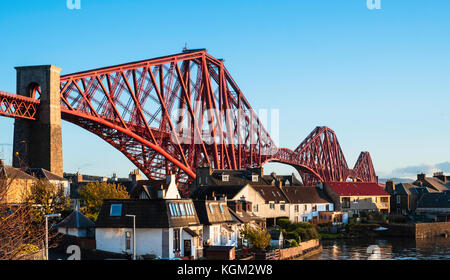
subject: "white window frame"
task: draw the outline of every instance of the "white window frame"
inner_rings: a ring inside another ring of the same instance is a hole
[[[252,175],[252,182],[258,182],[259,180],[259,176],[257,175]]]

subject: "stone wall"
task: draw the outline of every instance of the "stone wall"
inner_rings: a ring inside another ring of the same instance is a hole
[[[404,237],[415,238],[419,239],[424,238],[431,238],[445,235],[450,236],[450,222],[436,222],[434,223],[429,223],[407,224],[389,224],[383,225],[390,229],[385,232],[380,232],[380,236]]]
[[[450,222],[436,222],[434,223],[422,223],[416,224],[415,229],[415,234],[416,238],[430,238],[445,235],[448,237],[450,236]]]
[[[314,239],[305,242],[301,242],[299,246],[290,248],[282,249],[280,249],[280,260],[292,259],[302,257],[307,253],[308,253],[313,250],[318,249],[319,249],[320,245],[320,243],[318,239]]]

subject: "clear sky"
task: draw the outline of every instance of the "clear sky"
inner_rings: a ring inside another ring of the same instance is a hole
[[[381,0],[381,9],[368,10],[366,0],[224,1],[191,1],[183,0],[169,1],[81,0],[81,10],[68,10],[65,0],[37,1],[13,0],[0,2],[0,90],[15,93],[15,66],[53,64],[62,68],[62,74],[160,56],[179,52],[187,42],[189,48],[206,48],[215,57],[225,59],[226,66],[255,110],[262,109],[280,109],[280,146],[294,149],[317,125],[326,125],[333,129],[336,133],[349,165],[353,166],[360,152],[364,150],[370,151],[376,171],[381,176],[413,176],[418,171],[431,172],[434,168],[450,172],[450,109],[450,0]],[[115,172],[124,177],[134,167],[123,155],[95,136],[69,123],[63,123],[64,169],[68,172],[80,171],[88,174],[111,175]],[[10,162],[13,136],[13,119],[0,118],[0,156]],[[291,169],[285,166],[269,165],[267,171],[275,170],[279,173],[291,173]]]

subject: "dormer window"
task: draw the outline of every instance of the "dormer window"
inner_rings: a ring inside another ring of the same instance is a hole
[[[258,182],[259,178],[259,176],[257,175],[252,175],[252,182]]]
[[[222,181],[225,182],[229,182],[229,175],[223,174],[222,177]]]

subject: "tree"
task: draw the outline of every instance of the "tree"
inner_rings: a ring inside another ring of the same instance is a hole
[[[34,218],[32,205],[29,201],[25,201],[20,204],[14,205],[0,204],[0,260],[15,260],[26,259],[30,256],[35,254],[42,246],[44,239],[45,227],[43,222],[37,222]],[[1,168],[0,169],[0,202],[5,201],[8,193],[8,191],[16,178],[14,177],[6,177]],[[49,236],[50,240],[54,236]]]
[[[246,239],[256,248],[260,249],[264,249],[270,245],[271,237],[269,233],[264,229],[257,227],[257,228],[246,225],[241,231],[241,233],[244,237]]]
[[[35,217],[38,221],[42,221],[45,214],[59,213],[68,208],[70,203],[70,199],[65,195],[65,191],[63,186],[56,185],[52,184],[48,181],[44,180],[40,180],[34,183],[33,183],[30,189],[27,200],[34,205],[35,213]]]
[[[78,191],[82,208],[82,212],[89,218],[94,221],[97,219],[103,200],[108,199],[130,199],[129,195],[126,189],[123,185],[117,184],[118,185],[105,182],[91,182],[80,188]]]

